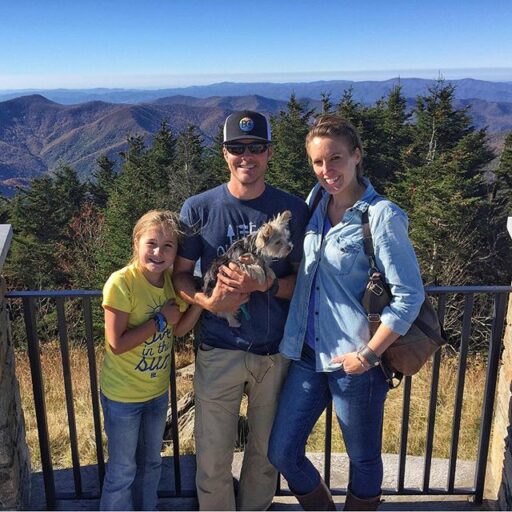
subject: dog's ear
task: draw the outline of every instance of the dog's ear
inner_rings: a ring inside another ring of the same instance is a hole
[[[269,223],[262,226],[258,234],[259,235],[261,235],[262,240],[266,242],[271,238],[274,229],[271,223]]]
[[[287,210],[283,212],[276,218],[282,223],[290,222],[289,221],[292,216],[291,211]]]
[[[274,229],[272,225],[269,223],[264,225],[258,230],[256,238],[256,247],[260,252],[265,247],[272,236]]]

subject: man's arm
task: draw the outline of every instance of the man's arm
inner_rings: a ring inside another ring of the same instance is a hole
[[[274,282],[273,278],[269,277],[266,282],[260,283],[255,279],[251,277],[240,269],[235,263],[231,262],[228,266],[221,266],[220,269],[218,280],[230,289],[249,294],[255,291],[266,292],[271,288]],[[296,280],[296,276],[299,264],[292,264],[293,273],[283,277],[277,278],[278,286],[275,296],[278,298],[291,300]]]
[[[194,261],[178,256],[175,261],[173,272],[173,284],[179,296],[188,303],[197,305],[213,313],[228,312],[237,312],[241,304],[248,302],[249,298],[249,293],[244,293],[232,288],[218,280],[209,298],[206,294],[196,289],[193,277],[193,273],[195,265]]]

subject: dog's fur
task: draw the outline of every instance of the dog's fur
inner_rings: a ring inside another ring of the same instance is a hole
[[[274,279],[275,275],[270,266],[272,260],[284,258],[291,252],[293,245],[290,241],[290,232],[288,226],[291,216],[291,212],[287,210],[279,214],[272,220],[264,224],[255,232],[233,243],[225,253],[214,260],[204,277],[203,292],[210,297],[216,284],[219,268],[223,265],[228,266],[229,262],[234,262],[243,271],[260,283],[266,282],[269,276]],[[226,318],[230,327],[237,327],[241,325],[235,314],[231,313],[218,313],[219,317]]]

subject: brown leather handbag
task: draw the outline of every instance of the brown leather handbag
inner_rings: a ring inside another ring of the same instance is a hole
[[[382,355],[382,368],[391,388],[397,387],[404,376],[414,375],[441,346],[447,343],[445,332],[440,323],[436,312],[428,296],[426,295],[418,316],[407,333],[396,340]],[[362,303],[367,313],[372,336],[380,324],[380,315],[385,306],[389,304],[392,298],[392,294],[383,274],[376,265],[373,242],[369,225],[368,209],[362,214],[364,250],[370,264],[370,277],[363,296]],[[399,380],[396,384],[393,380]]]

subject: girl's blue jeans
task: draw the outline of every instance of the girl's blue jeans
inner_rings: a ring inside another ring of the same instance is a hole
[[[108,449],[109,455],[100,503],[100,510],[156,510],[157,500],[157,492],[161,471],[161,449],[167,411],[168,399],[167,393],[146,402],[128,403],[110,400],[101,393],[100,397],[103,410],[105,431],[108,439]]]
[[[356,496],[364,499],[380,495],[383,475],[381,452],[383,414],[388,385],[380,368],[376,367],[360,375],[348,375],[342,370],[334,372],[315,372],[315,352],[306,345],[300,361],[292,361],[287,378],[280,395],[278,407],[269,444],[269,459],[287,480],[291,491],[298,495],[308,494],[320,484],[320,474],[305,455],[306,442],[315,424],[328,403],[332,398],[350,462],[350,474],[349,489]]]

